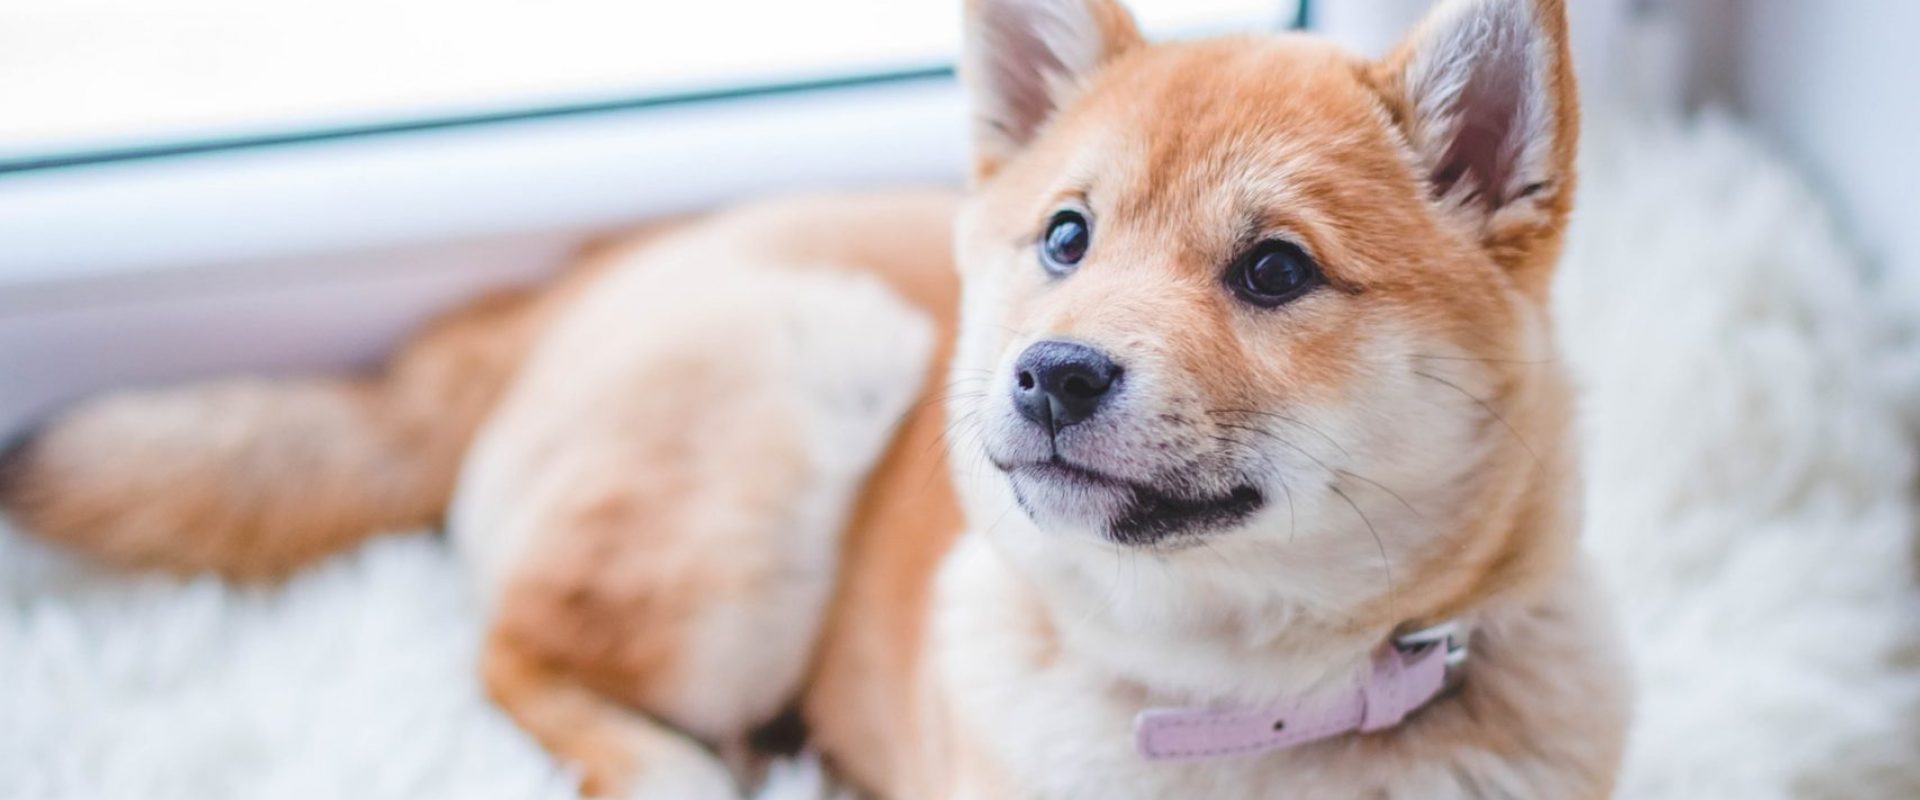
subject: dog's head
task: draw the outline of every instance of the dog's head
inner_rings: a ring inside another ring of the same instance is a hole
[[[973,95],[976,186],[957,231],[966,300],[950,392],[957,471],[977,522],[1040,560],[1120,548],[1149,552],[1175,571],[1185,562],[1292,582],[1301,593],[1347,609],[1442,558],[1480,567],[1457,581],[1429,580],[1435,600],[1524,558],[1516,549],[1545,512],[1566,476],[1560,428],[1565,411],[1545,317],[1547,288],[1573,190],[1576,108],[1560,0],[1448,0],[1393,54],[1374,62],[1303,35],[1265,35],[1147,45],[1124,10],[1110,0],[970,0],[963,77]]]

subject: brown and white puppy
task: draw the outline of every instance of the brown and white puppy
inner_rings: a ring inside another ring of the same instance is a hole
[[[229,383],[109,397],[71,411],[7,460],[0,495],[20,523],[120,562],[268,577],[374,531],[433,522],[450,505],[449,529],[491,600],[483,679],[500,705],[599,794],[651,797],[729,796],[734,780],[708,748],[737,753],[751,732],[797,702],[818,748],[846,780],[885,797],[1602,797],[1611,791],[1629,705],[1609,626],[1574,553],[1578,519],[1567,391],[1550,340],[1545,297],[1572,195],[1577,110],[1561,0],[1448,0],[1394,55],[1373,63],[1302,35],[1252,36],[1149,46],[1112,0],[971,0],[964,75],[976,103],[976,185],[964,201],[933,193],[821,198],[755,206],[610,245],[538,296],[489,300],[434,327],[376,378]],[[1134,754],[1131,720],[1148,706],[1250,707],[1352,685],[1396,633],[1449,619],[1468,629],[1473,653],[1449,691],[1396,727],[1238,759],[1169,765]]]

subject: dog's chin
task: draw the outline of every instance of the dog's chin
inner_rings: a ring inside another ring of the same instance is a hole
[[[1196,544],[1201,536],[1236,527],[1264,506],[1264,494],[1253,485],[1240,485],[1220,494],[1198,494],[1127,481],[1055,457],[1049,460],[1015,464],[994,463],[1008,477],[1020,506],[1042,529],[1089,530],[1122,545],[1162,548]]]

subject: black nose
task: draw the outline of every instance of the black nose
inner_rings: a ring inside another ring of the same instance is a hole
[[[1091,417],[1095,413],[1121,376],[1122,368],[1106,355],[1088,346],[1064,341],[1050,340],[1035,343],[1020,356],[1015,365],[1014,402],[1023,416],[1053,432]]]

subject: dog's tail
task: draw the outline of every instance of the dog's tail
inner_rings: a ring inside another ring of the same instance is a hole
[[[183,572],[211,571],[242,580],[275,577],[378,532],[416,528],[437,522],[448,501],[463,451],[516,369],[534,332],[537,300],[527,293],[492,295],[435,322],[397,355],[385,371],[372,377],[224,381],[111,395],[80,404],[0,457],[0,506],[23,528],[118,564]]]

